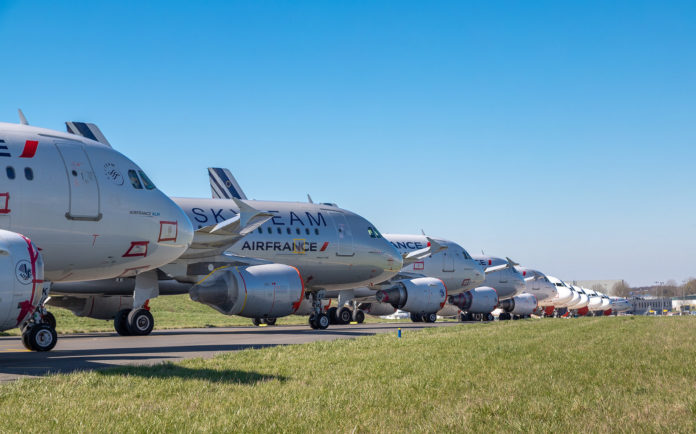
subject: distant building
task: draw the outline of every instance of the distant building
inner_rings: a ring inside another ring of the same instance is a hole
[[[696,312],[696,295],[690,295],[683,297],[674,297],[671,299],[672,303],[672,307],[674,311],[686,313]]]
[[[673,307],[671,298],[663,298],[641,297],[635,297],[630,299],[634,314],[647,314],[651,313],[662,314],[666,311],[671,312]]]
[[[599,291],[611,295],[611,290],[615,284],[624,281],[621,279],[615,279],[613,280],[584,280],[572,281],[572,285],[593,289],[593,286],[600,285],[603,289]]]

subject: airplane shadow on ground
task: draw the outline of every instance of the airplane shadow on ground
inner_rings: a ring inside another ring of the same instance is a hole
[[[135,376],[147,379],[163,379],[178,378],[188,380],[202,380],[219,383],[229,383],[251,385],[261,382],[273,380],[278,380],[284,383],[288,378],[281,376],[261,374],[256,372],[233,370],[225,370],[203,369],[191,368],[180,366],[170,362],[166,362],[152,366],[134,366],[120,367],[96,371],[99,375],[106,376]]]

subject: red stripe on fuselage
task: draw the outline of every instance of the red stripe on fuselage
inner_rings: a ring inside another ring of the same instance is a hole
[[[24,148],[22,154],[21,153],[20,158],[32,158],[34,157],[37,150],[38,145],[38,141],[30,140],[26,140]]]

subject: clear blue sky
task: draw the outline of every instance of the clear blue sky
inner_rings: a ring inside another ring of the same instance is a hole
[[[473,253],[504,255],[567,280],[622,278],[635,285],[696,276],[696,2],[432,2],[68,2],[0,2],[1,80],[0,119],[15,122],[17,106],[23,108],[31,124],[63,130],[66,119],[96,122],[114,146],[142,165],[165,193],[178,196],[209,196],[206,166],[229,166],[251,198],[304,201],[307,192],[317,201],[330,201],[365,215],[384,232],[426,233],[456,240]]]

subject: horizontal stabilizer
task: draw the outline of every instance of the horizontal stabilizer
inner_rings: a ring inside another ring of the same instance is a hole
[[[77,122],[66,122],[66,126],[67,132],[76,135],[84,137],[98,142],[111,147],[110,143],[108,141],[97,126],[93,123]]]
[[[520,265],[516,263],[509,258],[506,257],[506,262],[507,263],[489,267],[485,269],[485,273],[488,274],[499,271],[509,268],[514,269],[515,265]]]

